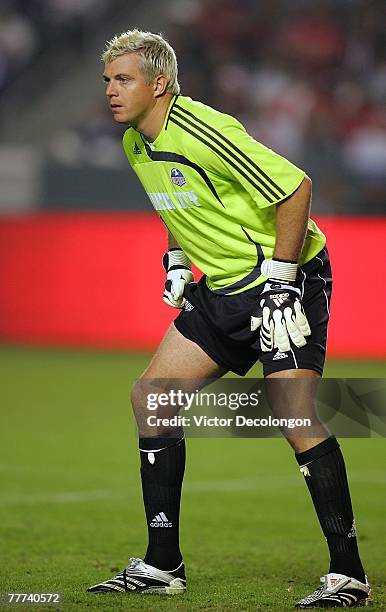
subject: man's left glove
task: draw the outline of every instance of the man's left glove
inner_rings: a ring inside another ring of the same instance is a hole
[[[194,281],[194,277],[191,269],[191,265],[183,250],[179,248],[171,248],[163,257],[163,265],[167,274],[167,278],[165,283],[165,287],[163,297],[164,302],[169,305],[176,308],[182,308],[184,304],[184,299],[183,294],[186,285]]]
[[[281,352],[290,351],[290,339],[299,348],[306,344],[306,337],[312,333],[301,303],[301,293],[295,284],[298,265],[294,263],[266,259],[262,264],[261,271],[268,278],[259,297],[259,302],[251,317],[251,330],[254,331],[260,327],[260,336],[261,348],[263,352],[268,352],[276,348]]]

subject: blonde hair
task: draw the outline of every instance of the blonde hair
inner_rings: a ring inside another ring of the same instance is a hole
[[[149,82],[160,74],[164,75],[168,80],[167,91],[173,94],[179,94],[180,88],[177,77],[178,77],[177,57],[174,50],[168,42],[161,34],[156,34],[149,32],[145,32],[137,29],[133,29],[116,36],[106,43],[105,49],[102,55],[102,61],[108,63],[125,54],[132,53],[137,53],[140,57],[140,69]]]

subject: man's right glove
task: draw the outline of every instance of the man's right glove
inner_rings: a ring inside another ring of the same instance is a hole
[[[306,344],[306,337],[312,333],[301,303],[301,293],[295,284],[297,264],[273,260],[264,260],[261,271],[268,279],[264,286],[255,309],[251,317],[251,330],[254,331],[260,327],[260,340],[262,352],[268,352],[276,348],[281,352],[290,351],[290,340],[299,348]]]
[[[191,266],[189,261],[183,250],[179,248],[171,248],[163,257],[163,265],[167,273],[167,277],[163,297],[163,301],[170,306],[177,308],[183,308],[185,298],[183,296],[184,290],[186,285],[194,281],[194,277],[190,266]]]

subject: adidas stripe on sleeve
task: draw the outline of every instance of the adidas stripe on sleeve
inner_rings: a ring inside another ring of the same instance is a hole
[[[214,152],[218,160],[217,169],[220,176],[236,181],[241,184],[249,194],[260,207],[269,206],[277,203],[287,198],[297,189],[306,174],[289,161],[253,139],[236,119],[227,115],[218,113],[218,118],[214,115],[206,121],[177,102],[171,109],[169,120]]]

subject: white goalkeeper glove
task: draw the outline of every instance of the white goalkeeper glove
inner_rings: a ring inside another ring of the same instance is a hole
[[[281,352],[286,352],[290,350],[290,339],[298,349],[306,344],[306,337],[312,333],[301,302],[301,291],[295,286],[298,264],[273,260],[268,259],[263,261],[261,272],[268,278],[259,297],[259,302],[251,317],[251,330],[255,332],[260,326],[260,336],[261,348],[263,352],[269,352],[276,348]]]
[[[186,285],[194,281],[194,277],[190,267],[191,265],[183,250],[179,248],[171,248],[163,257],[163,265],[167,274],[163,296],[163,301],[170,306],[177,308],[182,308],[184,304],[185,299],[183,296],[184,290]]]

